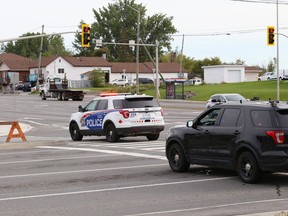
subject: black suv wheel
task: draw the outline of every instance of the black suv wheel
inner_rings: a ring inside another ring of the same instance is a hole
[[[244,152],[240,154],[240,155],[237,162],[238,173],[243,182],[250,183],[255,183],[260,180],[261,176],[261,171],[259,168],[256,160],[252,153],[248,152]]]
[[[188,170],[190,166],[190,164],[186,159],[182,149],[179,145],[180,144],[173,144],[169,149],[168,154],[168,158],[169,164],[172,170],[176,172],[183,172]]]

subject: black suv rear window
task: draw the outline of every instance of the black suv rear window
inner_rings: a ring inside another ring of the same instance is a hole
[[[265,110],[265,111],[254,110],[256,111],[251,111],[251,115],[252,119],[253,122],[256,127],[272,127],[272,125],[269,111]]]
[[[143,98],[130,98],[113,100],[113,105],[115,109],[132,108],[137,108],[154,107],[159,107],[159,104],[152,98],[154,97],[147,97]]]
[[[279,122],[280,125],[278,126],[283,127],[288,127],[288,110],[286,109],[282,109],[284,110],[278,110],[277,113],[278,118]]]

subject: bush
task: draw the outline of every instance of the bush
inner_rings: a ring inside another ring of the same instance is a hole
[[[91,73],[90,78],[89,76],[89,80],[91,80],[92,87],[104,87],[105,85],[105,73],[102,71],[97,70],[93,70]]]

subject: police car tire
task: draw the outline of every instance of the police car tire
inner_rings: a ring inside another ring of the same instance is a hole
[[[116,129],[114,125],[112,124],[108,124],[105,130],[106,140],[109,142],[117,142],[120,138],[116,131]]]
[[[160,134],[150,134],[152,135],[148,135],[146,136],[148,140],[153,141],[153,140],[157,140],[159,138]]]
[[[83,135],[80,134],[79,128],[77,124],[78,123],[73,123],[70,125],[70,129],[69,129],[71,137],[73,141],[81,141],[83,139]]]

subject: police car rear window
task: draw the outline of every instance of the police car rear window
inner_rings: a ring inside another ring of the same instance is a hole
[[[159,107],[159,104],[151,97],[152,98],[149,97],[145,98],[133,98],[119,99],[113,100],[113,105],[115,109],[119,109],[137,108],[154,107]]]

